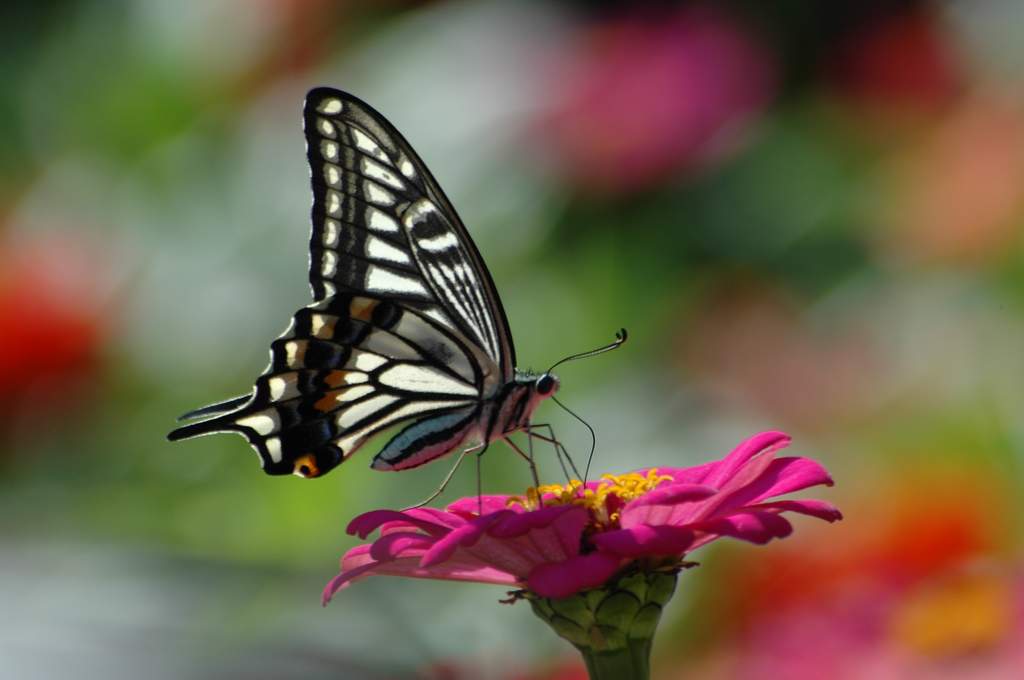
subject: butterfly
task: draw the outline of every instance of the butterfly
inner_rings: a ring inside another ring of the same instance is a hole
[[[241,433],[257,452],[265,473],[319,477],[346,460],[383,429],[403,425],[371,461],[377,470],[405,470],[457,451],[478,450],[529,427],[535,408],[559,389],[559,380],[551,372],[528,373],[515,369],[515,352],[505,313],[491,277],[469,233],[429,170],[401,134],[379,113],[353,95],[322,86],[309,91],[304,106],[304,126],[313,195],[309,277],[314,301],[294,314],[288,329],[271,344],[269,366],[256,380],[252,393],[191,411],[180,419],[202,419],[174,429],[167,437],[174,441],[217,432]]]

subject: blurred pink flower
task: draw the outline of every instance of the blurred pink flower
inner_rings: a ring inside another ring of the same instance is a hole
[[[781,514],[792,511],[834,522],[842,516],[834,506],[820,500],[774,500],[777,496],[833,481],[821,464],[806,458],[773,456],[791,440],[784,433],[766,432],[746,440],[724,459],[689,468],[652,468],[616,476],[608,475],[596,482],[546,486],[530,490],[525,498],[499,495],[459,499],[445,509],[421,508],[404,511],[376,510],[355,518],[347,530],[364,538],[378,528],[382,535],[371,543],[354,547],[342,557],[340,573],[326,587],[323,597],[325,604],[342,586],[373,574],[490,583],[522,587],[542,597],[561,598],[605,584],[624,567],[637,563],[661,566],[725,535],[761,544],[791,534],[792,526]]]
[[[690,8],[665,17],[638,14],[610,21],[587,30],[554,65],[550,96],[555,104],[544,139],[551,140],[565,172],[589,189],[631,191],[658,181],[674,171],[705,160],[736,143],[745,124],[767,104],[774,90],[774,66],[772,55],[760,46],[754,37],[721,11]]]
[[[814,606],[787,611],[751,629],[739,645],[731,648],[735,664],[730,677],[779,677],[794,680],[811,680],[825,676],[839,680],[897,679],[908,678],[935,680],[1017,678],[1024,664],[1024,577],[1003,570],[984,567],[962,570],[910,588],[883,587],[876,583],[873,591],[862,587],[855,593],[841,593]]]
[[[680,351],[673,353],[680,370],[711,399],[727,408],[756,408],[779,420],[797,424],[804,430],[824,431],[876,410],[880,384],[885,384],[885,370],[866,325],[858,319],[824,330],[807,322],[800,306],[804,303],[762,279],[736,282],[712,291],[679,327],[676,335]]]

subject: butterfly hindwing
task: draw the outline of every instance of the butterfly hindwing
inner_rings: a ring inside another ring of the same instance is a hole
[[[173,440],[219,431],[235,431],[244,435],[259,453],[265,470],[272,474],[292,474],[305,465],[311,475],[322,474],[346,459],[377,431],[411,418],[423,418],[474,405],[479,399],[481,376],[466,342],[423,314],[390,301],[350,295],[338,294],[297,311],[288,330],[271,344],[271,363],[256,381],[252,395],[241,408],[203,422],[186,425],[171,434]]]

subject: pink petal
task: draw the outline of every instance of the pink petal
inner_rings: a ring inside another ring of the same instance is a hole
[[[831,485],[832,481],[825,469],[817,462],[806,458],[791,457],[771,460],[764,459],[767,464],[760,470],[755,479],[749,480],[741,486],[728,484],[735,487],[729,491],[723,490],[721,499],[715,503],[714,514],[726,514],[736,509],[758,501],[820,484],[827,484]],[[750,465],[749,469],[754,472],[754,466]]]
[[[843,519],[842,513],[833,505],[827,502],[819,500],[808,499],[806,500],[784,500],[748,506],[753,509],[766,509],[782,511],[790,511],[818,518],[830,522]]]
[[[453,519],[451,516],[446,517],[442,511],[425,508],[418,508],[405,511],[385,510],[377,510],[361,514],[352,520],[347,528],[347,533],[358,536],[364,539],[375,530],[385,524],[393,522],[399,522],[412,527],[419,528],[432,535],[439,535],[444,533],[448,530]]]
[[[520,580],[513,575],[485,564],[481,564],[469,559],[457,562],[452,562],[430,568],[420,567],[417,558],[403,558],[392,561],[384,562],[368,562],[348,571],[341,572],[328,583],[323,592],[322,601],[325,605],[337,591],[345,587],[352,582],[374,575],[384,575],[431,579],[462,581],[507,585],[520,585]]]
[[[531,572],[537,565],[548,561],[527,536],[510,539],[497,539],[484,534],[474,545],[463,549],[476,560],[522,578]]]
[[[785,447],[790,443],[791,439],[786,433],[770,431],[758,434],[744,441],[722,460],[716,468],[705,478],[704,483],[709,486],[721,488],[744,467],[746,463],[759,454],[769,453]]]
[[[545,563],[534,568],[527,580],[527,587],[535,593],[543,597],[556,598],[563,598],[585,590],[603,585],[612,577],[621,565],[621,560],[614,556],[598,552],[585,555],[580,555],[561,562]]]
[[[685,483],[665,483],[660,486],[627,504],[625,512],[647,506],[664,505],[674,505],[703,499],[715,494],[717,490],[709,486]]]
[[[580,551],[583,531],[589,521],[589,513],[582,508],[575,507],[573,511],[567,512],[556,520],[553,524],[554,535],[566,556],[577,555]]]
[[[375,561],[369,554],[372,548],[372,544],[363,544],[354,547],[346,552],[340,560],[341,571],[351,570],[369,562]]]
[[[591,539],[600,550],[631,558],[654,555],[661,556],[683,555],[694,541],[695,535],[691,529],[681,527],[640,525],[632,528],[613,530],[594,535]]]
[[[708,475],[716,466],[720,464],[720,460],[695,466],[682,468],[670,467],[666,467],[648,468],[637,470],[639,474],[645,475],[652,469],[660,476],[670,476],[675,483],[703,484]]]
[[[391,533],[378,539],[371,545],[370,554],[373,559],[379,561],[387,561],[403,557],[419,557],[436,542],[436,538],[413,532],[401,532],[399,533]]]
[[[705,520],[712,517],[731,514],[758,496],[766,484],[771,485],[765,479],[772,480],[773,458],[774,449],[766,448],[758,456],[748,457],[743,465],[733,470],[732,476],[722,479],[718,494],[702,503],[686,506],[676,506],[669,517],[661,519],[661,523],[677,525]],[[712,476],[719,475],[721,471],[716,471]]]
[[[562,505],[560,506],[548,506],[534,511],[515,514],[506,514],[488,529],[488,533],[497,538],[509,538],[522,535],[529,531],[549,526],[566,512],[570,512],[576,509],[586,521],[586,511],[571,505]]]
[[[620,514],[620,527],[630,528],[644,524],[653,525],[681,525],[691,518],[697,516],[704,505],[701,501],[711,498],[718,492],[714,489],[703,485],[685,484],[666,484],[626,505]]]
[[[322,605],[326,606],[336,592],[346,586],[352,581],[364,577],[376,567],[377,563],[370,563],[347,571],[343,571],[331,579],[325,587],[321,599]]]
[[[509,506],[508,501],[511,496],[505,495],[485,495],[478,497],[474,496],[459,499],[451,503],[447,507],[447,511],[467,515],[478,515],[482,503],[483,514],[487,514],[506,509],[513,509],[520,506],[515,505]]]
[[[774,483],[769,487],[763,490],[756,500],[785,494],[819,485],[833,486],[833,480],[825,468],[818,462],[808,458],[800,457],[786,457],[775,459],[765,475],[765,479],[774,478]]]
[[[515,516],[514,512],[507,510],[506,510],[476,518],[459,527],[452,530],[442,537],[422,556],[421,565],[425,568],[441,563],[448,559],[459,546],[466,547],[474,545],[491,525],[507,516]]]
[[[740,513],[726,517],[721,517],[697,524],[694,528],[712,535],[728,536],[759,544],[764,544],[774,538],[782,538],[789,535],[792,531],[792,525],[784,518],[774,512],[756,511]],[[709,541],[705,540],[701,544]]]
[[[579,554],[581,549],[581,538],[585,527],[589,520],[588,513],[581,508],[572,508],[577,512],[564,512],[548,527],[532,530],[525,537],[535,549],[542,561],[561,561]]]

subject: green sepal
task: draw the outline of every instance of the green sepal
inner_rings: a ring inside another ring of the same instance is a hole
[[[663,608],[674,594],[678,572],[685,564],[677,564],[645,569],[636,565],[604,586],[564,598],[544,598],[528,591],[518,591],[513,599],[527,599],[536,615],[547,623],[559,635],[575,646],[583,656],[592,680],[646,680],[649,676],[649,657],[653,639]]]

